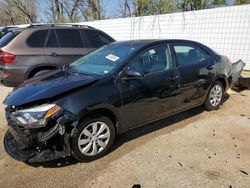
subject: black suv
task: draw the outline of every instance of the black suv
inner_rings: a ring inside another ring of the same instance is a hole
[[[97,48],[115,41],[114,39],[105,33],[92,27],[81,25],[74,25],[45,24],[41,25],[32,25],[25,28],[6,45],[0,49],[0,81],[3,85],[12,87],[18,85],[27,79],[34,77],[34,76],[62,66],[66,65],[96,49]]]

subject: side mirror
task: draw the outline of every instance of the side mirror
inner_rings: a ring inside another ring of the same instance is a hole
[[[143,75],[141,73],[134,71],[130,70],[126,70],[123,75],[122,79],[125,80],[138,80],[143,78]]]

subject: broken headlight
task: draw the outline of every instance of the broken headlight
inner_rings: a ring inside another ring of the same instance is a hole
[[[58,106],[54,104],[43,104],[45,105],[38,106],[31,108],[17,111],[12,113],[11,116],[12,120],[16,123],[26,128],[37,128],[46,126],[48,119],[53,115],[58,112],[61,108]]]

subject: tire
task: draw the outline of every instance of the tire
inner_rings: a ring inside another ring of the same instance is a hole
[[[205,102],[205,107],[208,111],[215,110],[219,109],[223,102],[224,91],[224,87],[221,82],[217,81],[212,85],[212,86],[209,91]]]
[[[115,128],[113,123],[108,117],[102,116],[96,116],[94,117],[88,118],[82,121],[75,132],[73,136],[71,144],[72,152],[73,157],[82,162],[87,162],[95,160],[103,156],[109,151],[113,144],[115,137],[116,133]]]
[[[37,77],[45,74],[51,71],[52,70],[42,70],[37,72],[32,76],[30,77],[32,78]]]

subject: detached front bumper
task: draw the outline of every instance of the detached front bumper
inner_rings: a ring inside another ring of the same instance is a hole
[[[20,147],[18,143],[15,139],[13,135],[11,134],[9,130],[8,130],[5,135],[4,140],[4,146],[7,153],[13,158],[19,161],[23,161],[23,162],[27,161],[31,158],[35,156],[35,149],[31,148],[32,149],[26,149],[24,150],[20,149]]]
[[[72,118],[65,114],[61,116],[55,120],[50,121],[50,122],[46,127],[37,129],[26,129],[20,126],[14,125],[7,113],[7,120],[9,125],[9,129],[6,133],[4,139],[4,146],[7,153],[13,158],[20,161],[27,162],[42,162],[54,160],[59,158],[63,158],[71,155],[70,138],[72,131],[74,131],[74,127],[72,126],[73,122],[74,122]]]
[[[238,61],[232,64],[231,71],[230,75],[232,76],[232,83],[236,83],[241,76],[241,73],[245,65],[245,63],[241,60]]]

